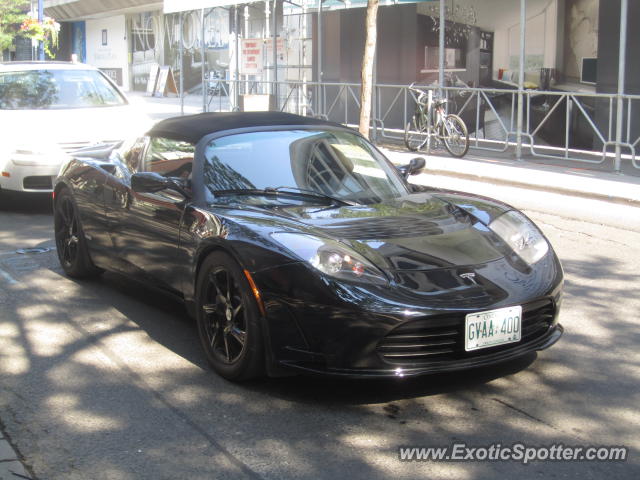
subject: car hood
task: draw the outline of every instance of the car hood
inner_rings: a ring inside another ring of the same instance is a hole
[[[28,146],[35,151],[50,151],[60,149],[68,152],[76,145],[80,147],[107,141],[118,141],[129,137],[135,132],[141,132],[149,121],[146,116],[137,112],[129,105],[110,107],[63,109],[39,110],[0,110],[0,122],[3,126],[6,138],[10,139],[11,148]]]
[[[364,206],[351,206],[324,208],[316,206],[289,206],[275,208],[277,215],[293,221],[297,231],[314,235],[327,236],[344,242],[386,271],[416,271],[479,265],[502,258],[509,252],[508,248],[487,226],[497,211],[482,207],[482,202],[476,202],[474,213],[457,205],[449,198],[422,193],[410,195],[390,202]]]

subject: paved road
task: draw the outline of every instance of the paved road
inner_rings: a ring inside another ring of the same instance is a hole
[[[567,330],[563,341],[548,351],[498,368],[478,370],[461,375],[443,375],[408,381],[355,382],[310,378],[271,379],[242,385],[228,384],[209,371],[197,341],[194,325],[177,303],[111,273],[96,281],[78,282],[64,277],[53,252],[20,256],[13,252],[20,247],[53,246],[48,200],[0,203],[0,288],[0,424],[39,479],[117,479],[306,478],[313,479],[436,478],[640,478],[640,394],[639,314],[640,308],[640,233],[601,224],[588,221],[596,207],[591,206],[567,218],[547,213],[549,209],[524,192],[493,192],[517,205],[522,204],[550,238],[563,261],[567,276],[566,293],[561,319]],[[407,463],[398,461],[398,446],[441,446],[460,441],[476,446],[522,442],[534,445],[626,445],[632,449],[628,463],[537,463],[526,466],[514,463]]]

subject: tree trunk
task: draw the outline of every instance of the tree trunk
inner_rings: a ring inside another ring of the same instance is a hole
[[[368,0],[366,19],[366,36],[361,73],[361,86],[359,132],[364,136],[368,138],[371,118],[373,82],[373,72],[377,34],[377,13],[379,4],[379,0]]]

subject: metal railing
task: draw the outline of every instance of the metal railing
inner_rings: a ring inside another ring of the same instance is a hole
[[[531,157],[568,162],[583,162],[615,170],[615,151],[618,144],[622,150],[623,170],[629,167],[640,170],[637,152],[640,141],[640,95],[624,95],[511,89],[443,87],[440,92],[449,99],[448,110],[462,117],[468,126],[471,150],[499,153],[517,150],[519,137],[522,151]],[[360,99],[360,83],[230,80],[213,95],[208,97],[209,110],[240,110],[240,97],[247,94],[263,94],[272,96],[271,108],[303,115],[319,117],[356,127],[359,119]],[[371,138],[378,142],[403,142],[405,127],[414,113],[417,100],[415,93],[406,85],[378,85],[374,89]],[[623,99],[625,125],[620,144],[617,140],[616,127],[618,98]],[[522,131],[518,132],[518,95],[523,94],[523,116]]]

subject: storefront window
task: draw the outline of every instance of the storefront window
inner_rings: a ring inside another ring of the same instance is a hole
[[[150,70],[152,65],[162,63],[162,51],[160,39],[162,38],[162,29],[161,12],[145,12],[133,15],[128,19],[130,31],[131,67],[132,81],[134,90],[145,90]]]

